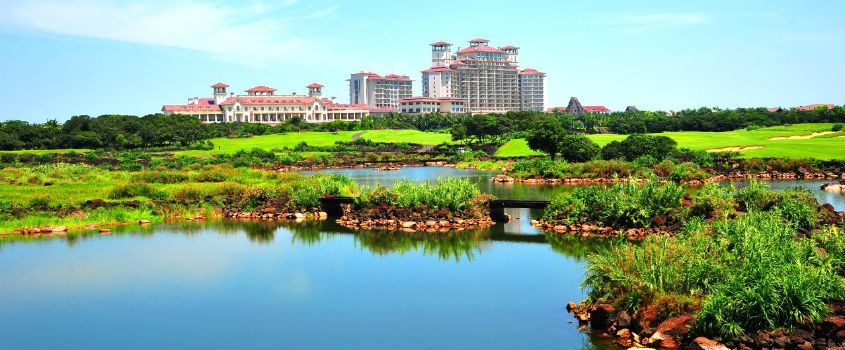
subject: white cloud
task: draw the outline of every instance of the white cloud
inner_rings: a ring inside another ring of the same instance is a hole
[[[666,13],[662,14],[652,14],[620,17],[612,18],[611,22],[615,24],[623,26],[631,31],[638,32],[650,31],[678,27],[703,24],[711,22],[713,18],[704,14],[689,14]]]
[[[286,0],[275,5],[259,2],[236,6],[225,3],[203,3],[192,0],[149,3],[134,0],[126,2],[79,0],[64,1],[50,0],[0,2],[5,10],[4,16],[0,16],[0,25],[43,33],[104,39],[152,45],[190,49],[208,53],[220,59],[248,64],[261,65],[274,61],[294,61],[309,62],[315,57],[327,57],[325,42],[298,36],[297,30],[302,30],[306,22],[331,15],[337,10],[337,6],[307,9],[296,7],[298,0]],[[306,51],[310,55],[300,55]]]

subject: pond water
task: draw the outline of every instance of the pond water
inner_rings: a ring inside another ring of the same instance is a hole
[[[432,235],[368,231],[353,232],[330,221],[299,224],[222,221],[120,227],[109,235],[89,235],[0,244],[0,347],[80,348],[84,347],[159,348],[169,347],[220,348],[244,347],[329,348],[537,348],[616,349],[605,340],[578,329],[564,309],[566,302],[582,300],[583,257],[603,241],[556,236],[547,237],[527,223],[541,212],[525,209],[508,211],[519,220],[485,229]],[[333,170],[365,184],[391,184],[396,179],[431,180],[441,176],[466,176],[502,199],[543,199],[566,187],[491,184],[488,178],[496,172],[427,167],[384,172],[362,169]],[[845,199],[829,197],[842,210]],[[797,182],[817,190],[819,185]]]

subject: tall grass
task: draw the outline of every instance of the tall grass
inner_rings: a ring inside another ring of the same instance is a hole
[[[379,186],[365,190],[361,197],[361,202],[366,206],[375,206],[383,203],[397,207],[408,208],[423,206],[435,209],[441,209],[460,210],[470,205],[473,200],[481,194],[478,187],[468,179],[450,178],[438,178],[434,184],[416,182],[404,180],[398,181],[392,189],[387,189]]]
[[[730,337],[757,331],[783,327],[790,328],[808,322],[819,322],[829,311],[825,302],[845,295],[841,279],[837,274],[842,268],[841,248],[830,248],[834,253],[819,254],[820,243],[808,238],[795,239],[793,226],[776,211],[763,212],[755,211],[744,217],[728,221],[723,220],[707,226],[700,218],[691,220],[684,231],[676,237],[649,236],[640,245],[618,244],[608,249],[603,249],[588,257],[587,276],[583,286],[590,288],[589,297],[594,300],[611,299],[626,307],[636,308],[668,295],[700,301],[700,309],[695,316],[695,327],[706,333]],[[841,236],[833,246],[841,247]]]

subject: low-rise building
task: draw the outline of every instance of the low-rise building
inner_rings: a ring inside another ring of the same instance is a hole
[[[321,91],[322,85],[316,83],[306,86],[309,90],[308,95],[299,95],[294,92],[288,95],[275,95],[276,89],[264,86],[259,86],[246,90],[246,95],[226,95],[226,90],[229,86],[221,82],[212,86],[214,98],[191,98],[186,105],[164,105],[161,110],[165,114],[183,114],[196,116],[202,123],[242,122],[264,123],[274,125],[298,117],[304,122],[317,123],[338,120],[355,121],[369,115],[369,106],[364,104],[342,104],[336,103],[331,99],[322,98]]]
[[[465,102],[463,99],[451,97],[433,97],[417,96],[413,97],[404,98],[400,100],[400,112],[404,114],[420,115],[437,112],[445,114],[463,114],[468,112],[465,108]]]
[[[820,107],[824,106],[828,109],[832,109],[836,106],[833,104],[812,104],[810,105],[800,106],[796,108],[799,110],[813,110]]]

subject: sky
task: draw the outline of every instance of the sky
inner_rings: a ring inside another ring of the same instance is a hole
[[[547,74],[548,107],[565,106],[571,96],[577,96],[583,105],[603,105],[615,111],[633,105],[645,110],[673,110],[703,107],[788,107],[819,103],[845,104],[845,1],[468,1],[364,1],[311,0],[217,1],[183,0],[151,1],[121,0],[0,0],[0,92],[6,102],[0,120],[63,121],[74,115],[128,114],[141,115],[159,112],[163,104],[183,104],[190,97],[212,97],[211,85],[220,81],[230,85],[229,91],[239,93],[258,84],[273,87],[280,93],[307,93],[305,86],[316,81],[324,85],[323,94],[348,103],[348,74],[364,70],[382,74],[408,74],[414,81],[414,95],[421,95],[420,72],[431,65],[430,43],[442,40],[453,43],[453,52],[478,36],[490,40],[490,46],[520,46],[520,68],[534,68]]]

